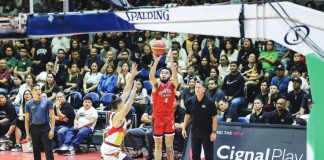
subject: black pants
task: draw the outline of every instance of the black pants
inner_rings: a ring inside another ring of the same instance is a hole
[[[50,129],[49,124],[37,125],[32,124],[30,128],[31,136],[32,140],[33,150],[34,160],[41,160],[41,144],[43,144],[46,157],[47,160],[54,160],[54,158],[52,150],[52,143],[48,136]]]
[[[1,137],[7,133],[10,127],[11,123],[12,122],[3,122],[5,123],[0,123],[0,137]]]
[[[204,150],[205,156],[205,160],[213,160],[213,142],[210,141],[210,134],[212,133],[206,133],[202,131],[192,131],[192,136],[191,140],[192,140],[191,144],[192,148],[192,159],[195,160],[200,160],[201,151],[201,147],[202,145]]]

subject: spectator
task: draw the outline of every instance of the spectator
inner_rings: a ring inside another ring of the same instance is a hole
[[[61,90],[57,84],[56,83],[54,77],[56,76],[52,73],[48,73],[47,75],[46,82],[42,87],[41,89],[42,93],[44,93],[48,96],[46,97],[52,101],[54,101],[55,98],[57,93],[61,91]]]
[[[70,39],[66,37],[62,36],[64,37],[58,36],[60,37],[54,37],[51,42],[52,54],[54,58],[58,55],[57,54],[61,48],[64,52],[64,53],[68,52],[70,48]]]
[[[218,60],[219,62],[220,57],[220,53],[221,53],[220,49],[215,46],[215,37],[211,36],[209,36],[205,39],[207,39],[207,44],[205,48],[203,48],[201,55],[201,57],[206,57],[208,61],[211,65],[217,65]]]
[[[188,88],[183,89],[181,97],[181,105],[184,109],[185,106],[184,105],[188,99],[189,100],[191,97],[195,96],[195,85],[197,78],[195,77],[191,77],[189,81],[189,83]]]
[[[287,101],[285,97],[279,97],[276,103],[276,110],[274,110],[268,113],[267,119],[267,123],[274,124],[287,124],[291,125],[293,122],[294,117],[292,115],[287,109]]]
[[[219,111],[223,113],[222,120],[224,122],[238,122],[238,117],[239,117],[237,113],[233,109],[232,111],[229,107],[229,104],[227,100],[225,99],[219,99],[218,102],[218,107]]]
[[[94,37],[94,41],[93,41],[92,45],[90,45],[91,50],[93,48],[95,48],[99,51],[104,48],[103,46],[103,42],[105,35],[103,32],[97,32]]]
[[[210,64],[208,62],[206,57],[203,57],[201,60],[200,67],[199,65],[198,72],[200,79],[204,80],[208,77],[210,70]]]
[[[219,99],[224,99],[225,97],[224,92],[219,88],[217,84],[217,80],[212,78],[210,78],[208,82],[208,89],[206,93],[206,96],[209,97],[212,101],[216,102],[216,107],[218,107],[218,103],[217,103]]]
[[[67,71],[68,63],[68,56],[67,58],[66,53],[63,49],[59,49],[57,53],[58,53],[56,57],[56,59],[54,64],[54,68],[56,68],[57,69],[60,65],[64,67],[65,68],[61,68],[65,71]]]
[[[70,93],[68,92],[74,91],[81,92],[82,88],[83,81],[83,77],[80,73],[80,69],[77,64],[72,64],[71,68],[68,70],[70,70],[67,81],[66,85],[63,88],[63,92],[66,93]]]
[[[186,113],[185,108],[182,108],[178,102],[179,102],[179,96],[175,96],[178,98],[174,101],[174,113],[175,121],[174,125],[175,129],[175,139],[177,143],[177,150],[178,152],[177,157],[180,158],[181,158],[183,154],[184,144],[184,139],[182,135],[182,130],[184,121],[185,113]]]
[[[34,84],[35,80],[34,75],[30,74],[29,73],[26,77],[26,82],[19,87],[19,89],[18,94],[13,102],[14,105],[18,105],[20,104],[22,99],[23,99],[23,94],[25,91],[26,90],[31,90],[31,86]]]
[[[75,50],[76,51],[72,51],[70,60],[69,60],[67,65],[68,67],[68,71],[70,72],[69,68],[70,69],[72,65],[73,64],[77,64],[78,68],[80,69],[79,71],[81,75],[84,75],[84,71],[85,61],[83,58],[82,59],[79,51]]]
[[[270,88],[268,96],[266,99],[265,103],[266,103],[265,107],[265,111],[269,112],[274,110],[277,108],[275,108],[276,106],[275,105],[279,97],[280,98],[281,96],[279,92],[278,86],[276,85],[270,85]]]
[[[287,67],[287,69],[288,73],[286,74],[291,75],[293,70],[293,69],[297,69],[301,71],[302,73],[302,77],[304,77],[305,79],[307,71],[307,67],[305,63],[303,62],[302,61],[303,56],[299,53],[294,53],[293,55],[293,59],[292,63],[290,63]]]
[[[271,85],[277,85],[279,87],[280,95],[285,96],[287,96],[287,91],[289,80],[290,79],[286,76],[285,75],[285,70],[283,66],[282,65],[278,65],[280,66],[277,66],[276,71],[276,76],[272,78],[271,83]]]
[[[50,61],[48,63],[47,61],[46,67],[46,71],[43,71],[36,76],[36,81],[40,86],[41,88],[46,82],[47,76],[49,73],[53,73],[54,71],[54,63]]]
[[[248,101],[246,102],[250,102],[255,98],[257,86],[259,85],[259,81],[263,76],[262,65],[260,62],[254,63],[253,62],[251,63],[242,69],[242,74],[245,80],[244,88],[245,92],[245,99]],[[254,54],[250,54],[249,57],[251,57],[255,56]],[[250,58],[248,59],[252,59],[254,58]]]
[[[196,39],[193,43],[192,41],[192,48],[190,52],[188,52],[188,56],[186,61],[186,65],[188,66],[193,65],[197,65],[197,62],[200,62],[201,51],[199,43]]]
[[[32,69],[32,63],[31,59],[28,58],[28,52],[26,48],[21,48],[20,51],[20,55],[21,59],[17,61],[17,62],[14,69],[13,73],[15,74],[19,74],[25,77],[27,75],[30,73],[31,73]]]
[[[140,63],[137,65],[140,65],[141,70],[143,68],[150,68],[152,63],[153,63],[153,57],[151,49],[151,46],[149,44],[145,44],[144,47],[144,53],[140,59]]]
[[[99,81],[103,73],[99,72],[99,67],[97,63],[95,62],[94,61],[91,65],[91,70],[85,74],[83,81],[83,92],[86,94],[90,92],[96,92]]]
[[[188,38],[183,42],[182,46],[188,54],[188,55],[192,54],[190,55],[196,54],[201,55],[201,51],[198,41],[196,39],[196,35],[188,33]]]
[[[59,150],[64,151],[68,151],[64,154],[66,155],[74,155],[77,148],[79,146],[86,136],[93,132],[97,121],[98,116],[98,112],[96,110],[92,105],[92,101],[91,97],[85,97],[83,100],[83,105],[77,112],[74,121],[74,126],[70,127],[67,132],[64,138],[64,141],[61,148]]]
[[[243,41],[243,46],[239,51],[238,56],[238,60],[237,60],[240,64],[240,68],[242,68],[246,66],[247,64],[248,66],[248,58],[250,53],[254,53],[255,55],[255,57],[257,60],[260,54],[258,50],[256,50],[251,39],[249,38],[244,38]]]
[[[134,99],[134,103],[131,105],[135,108],[135,112],[137,116],[138,117],[142,117],[143,114],[147,106],[147,98],[148,96],[147,91],[144,87],[143,80],[141,79],[137,79],[135,84],[133,85],[136,85],[136,93]],[[140,120],[139,118],[137,124],[140,124]]]
[[[179,55],[178,56],[179,61],[181,61],[185,63],[187,58],[187,54],[185,49],[182,48],[180,43],[179,41],[181,40],[174,38],[172,40],[171,47],[172,48],[170,48],[168,53],[170,54],[173,50],[177,50]]]
[[[50,45],[47,40],[46,38],[40,38],[39,40],[39,44],[34,48],[33,48],[31,52],[32,54],[32,59],[33,69],[32,69],[34,74],[37,75],[41,72],[45,70],[44,69],[47,63],[52,59],[52,55]]]
[[[5,59],[1,59],[0,62],[0,92],[4,92],[4,93],[8,94],[9,89],[10,89],[9,87],[11,79],[11,73],[7,68],[6,66],[7,62]]]
[[[98,66],[98,69],[99,71],[102,67],[104,63],[101,59],[99,55],[98,54],[98,50],[95,48],[91,48],[90,53],[90,55],[85,62],[84,71],[85,72],[89,72],[92,70],[90,69],[92,64],[95,62]]]
[[[303,98],[306,94],[306,92],[301,89],[301,84],[302,82],[300,78],[296,77],[294,78],[291,79],[291,80],[293,83],[293,88],[294,90],[288,93],[287,100],[287,105],[290,112],[291,113],[295,116],[300,114],[299,112],[301,107]]]
[[[267,112],[265,112],[263,108],[264,108],[264,104],[260,98],[255,98],[254,102],[253,111],[254,113],[251,114],[249,121],[251,123],[266,123],[267,117]]]
[[[114,60],[117,55],[117,51],[114,47],[110,46],[110,44],[108,40],[107,39],[103,39],[103,47],[104,48],[100,49],[99,55],[102,61],[105,62],[106,62],[108,57],[107,58],[108,53],[107,55],[108,51],[109,51],[113,54]]]
[[[17,115],[14,107],[12,103],[8,101],[7,100],[6,95],[4,92],[0,92],[0,136],[2,140],[9,139],[5,135],[8,131],[12,122],[16,119]],[[0,151],[3,150],[7,150],[8,148],[8,147],[6,143],[2,143],[0,147]]]
[[[229,40],[225,40],[225,46],[224,51],[223,49],[220,55],[226,55],[228,58],[229,62],[236,61],[238,60],[238,52],[234,47],[233,43],[231,39],[227,39]]]
[[[173,58],[171,61],[166,60],[167,66],[168,67],[170,67],[170,64],[171,66],[173,61],[177,61],[178,62],[179,70],[180,68],[180,73],[186,73],[187,69],[186,64],[186,60],[182,61],[184,60],[180,59],[179,52],[177,49],[173,49],[175,50],[172,50],[170,54],[172,54]]]
[[[209,74],[209,77],[206,78],[204,82],[207,86],[208,84],[209,79],[213,78],[214,79],[216,80],[216,83],[219,88],[222,88],[223,82],[222,84],[222,80],[220,80],[219,75],[219,71],[216,66],[211,66]]]
[[[307,78],[306,80],[303,76],[302,78],[302,72],[301,70],[297,68],[293,68],[292,71],[291,78],[296,78],[296,77],[301,79],[302,83],[301,85],[301,89],[306,92],[308,92],[310,88],[308,84]],[[291,80],[288,84],[288,92],[292,91],[293,89],[293,84]]]
[[[268,101],[266,101],[269,94],[268,93],[269,89],[268,91],[269,87],[268,89],[268,83],[266,81],[262,81],[261,83],[260,81],[260,90],[258,95],[256,96],[260,97],[260,100],[261,98],[263,104],[264,104]]]
[[[278,60],[279,56],[277,51],[275,51],[274,42],[275,41],[269,40],[266,43],[266,47],[265,51],[261,52],[260,56],[258,60],[261,62],[262,62],[263,69],[265,72],[265,80],[269,80],[272,76],[274,73],[275,65]]]
[[[5,47],[5,51],[4,58],[7,62],[7,69],[12,73],[13,73],[15,65],[16,65],[17,61],[17,60],[14,55],[14,53],[13,55],[14,51],[13,47],[7,46],[9,47]]]
[[[118,77],[114,71],[114,65],[112,64],[105,64],[101,71],[103,74],[100,79],[99,82],[97,89],[97,92],[102,96],[108,93],[116,93],[117,89],[117,81]],[[105,73],[102,72],[104,69]]]
[[[152,109],[151,105],[148,105],[145,110],[145,111],[141,117],[141,119],[140,119],[142,123],[139,128],[133,128],[126,131],[126,139],[134,150],[136,151],[136,154],[131,157],[135,159],[144,157],[143,156],[143,154],[139,145],[141,143],[138,143],[137,139],[142,139],[143,143],[147,142],[146,143],[147,148],[148,152],[147,160],[152,160],[153,158],[153,149],[154,143],[152,126],[151,125],[153,121],[152,120]]]
[[[75,113],[73,108],[71,104],[67,102],[66,101],[66,97],[64,93],[62,92],[60,92],[56,94],[56,102],[54,106],[55,106],[55,121],[56,119],[54,133],[58,138],[58,142],[59,142],[57,147],[62,147],[66,134],[69,128],[70,128],[74,125]]]
[[[220,55],[220,60],[219,64],[220,64],[218,67],[219,74],[219,78],[223,84],[223,82],[226,75],[227,76],[229,73],[230,75],[230,67],[229,63],[228,58],[226,55],[222,55],[221,57]]]
[[[24,81],[21,75],[15,74],[13,77],[13,83],[10,89],[9,95],[9,99],[10,101],[14,101],[14,100],[18,94],[19,93],[19,89],[22,84]]]
[[[312,108],[313,102],[311,92],[310,92],[306,94],[305,94],[302,100],[301,107],[299,112],[300,116],[307,115],[309,115]],[[307,118],[308,120],[308,117]]]
[[[130,52],[127,50],[123,51],[122,51],[121,55],[122,54],[121,60],[118,62],[117,69],[117,73],[121,73],[122,65],[125,63],[127,63],[129,67],[130,66],[133,64],[133,61],[130,60]]]
[[[185,87],[189,85],[189,80],[194,77],[196,80],[200,80],[199,76],[196,74],[196,68],[193,66],[188,66],[187,71],[188,74],[187,75],[184,79],[184,82],[186,86]],[[183,84],[182,86],[184,86]]]
[[[19,110],[18,114],[16,118],[12,123],[8,131],[5,135],[3,140],[5,141],[10,139],[10,137],[13,133],[15,136],[15,140],[16,142],[13,148],[13,149],[10,150],[14,152],[21,151],[22,149],[21,142],[20,142],[22,138],[26,136],[26,132],[24,124],[25,114],[25,105],[31,98],[32,100],[32,94],[30,90],[26,90],[24,93],[23,97],[23,101],[21,105],[19,106]]]
[[[230,64],[230,69],[231,73],[224,78],[223,90],[226,98],[230,103],[230,109],[229,107],[230,112],[234,112],[237,113],[240,108],[244,103],[244,79],[242,75],[238,72],[238,66],[237,62],[233,61]]]

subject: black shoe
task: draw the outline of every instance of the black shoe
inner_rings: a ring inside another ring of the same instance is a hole
[[[153,160],[154,158],[154,156],[152,155],[148,155],[146,159],[147,160]]]
[[[143,153],[138,154],[137,152],[137,154],[131,157],[131,158],[136,159],[145,157],[143,155]]]

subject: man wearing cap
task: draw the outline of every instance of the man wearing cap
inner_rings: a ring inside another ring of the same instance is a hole
[[[200,159],[201,151],[201,146],[203,146],[204,151],[206,160],[213,160],[213,142],[216,138],[217,127],[216,108],[214,101],[210,100],[205,94],[207,88],[205,84],[201,81],[196,81],[195,88],[195,96],[189,99],[185,104],[186,110],[182,132],[183,138],[187,138],[189,132],[186,130],[190,122],[192,124],[191,131],[192,160],[196,160]]]
[[[133,53],[131,55],[130,59],[134,62],[138,64],[140,64],[141,59],[142,55],[143,54],[144,54],[145,38],[145,37],[140,36],[135,40],[136,44],[135,42],[131,47],[132,48],[130,48]]]
[[[0,135],[1,139],[0,140],[8,139],[10,137],[5,137],[5,133],[7,133],[12,122],[16,119],[17,115],[14,107],[12,103],[8,101],[7,100],[6,95],[4,92],[0,92]],[[4,143],[3,143],[0,148],[0,150],[6,150],[7,148],[6,144]],[[1,141],[0,143],[2,143]]]
[[[301,86],[302,82],[300,78],[299,77],[295,77],[291,79],[291,80],[293,84],[293,91],[291,91],[288,93],[287,100],[287,106],[289,107],[289,111],[294,115],[299,115],[300,107],[301,109],[302,100],[306,92],[301,89]]]
[[[283,65],[280,65],[276,67],[276,76],[272,78],[271,83],[271,85],[277,85],[279,87],[280,95],[283,96],[287,96],[287,91],[289,80],[290,79],[286,76],[285,75],[285,70]]]
[[[302,76],[302,70],[296,67],[294,67],[293,69],[292,67],[292,72],[291,76],[292,78],[295,77],[299,77],[301,80],[302,82],[301,87],[302,91],[303,89],[307,94],[310,88],[308,84],[308,81],[303,77]],[[288,85],[288,92],[289,92],[293,90],[293,83],[291,80]]]

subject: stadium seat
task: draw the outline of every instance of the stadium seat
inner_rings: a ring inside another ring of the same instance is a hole
[[[238,120],[238,122],[243,123],[249,123],[249,120],[244,117],[239,117]]]
[[[146,68],[142,68],[144,69],[141,69],[139,75],[137,76],[144,80],[148,80],[149,78],[150,69]]]
[[[110,107],[112,100],[112,96],[116,94],[110,93],[108,93],[106,94],[100,98],[100,104],[101,102],[104,107],[105,105],[105,109],[106,109],[110,110],[111,106]]]
[[[144,86],[143,87],[147,90],[147,94],[150,95],[151,95],[152,90],[152,86],[150,82],[151,81],[146,80],[148,81],[144,81],[143,84]]]
[[[159,77],[160,75],[160,73],[163,68],[161,68],[157,70],[155,76],[155,77]]]
[[[91,97],[92,99],[93,107],[97,108],[99,103],[99,94],[94,92],[89,92],[91,93],[86,94],[84,98],[87,97]]]
[[[82,94],[80,92],[74,91],[72,91],[68,93],[67,98],[67,102],[69,102],[74,108],[75,109],[79,109],[82,105]]]

